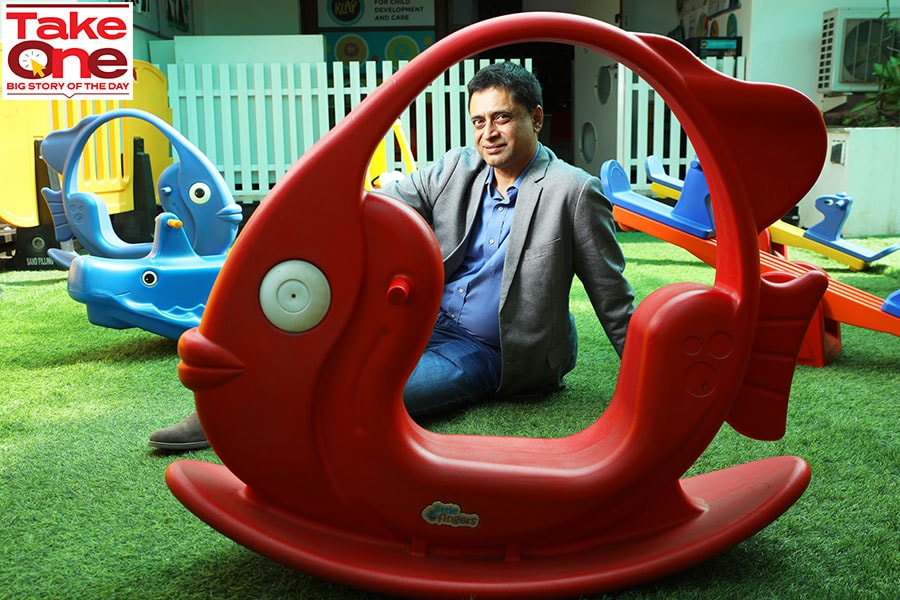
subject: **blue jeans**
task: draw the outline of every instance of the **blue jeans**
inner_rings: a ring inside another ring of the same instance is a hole
[[[499,388],[502,362],[499,349],[482,342],[467,332],[441,311],[428,344],[404,389],[404,403],[412,418],[418,418],[449,410],[465,407],[493,396]]]

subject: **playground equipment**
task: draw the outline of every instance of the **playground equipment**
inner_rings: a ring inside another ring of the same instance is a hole
[[[75,170],[81,150],[93,131],[105,121],[136,116],[162,129],[175,147],[180,160],[161,173],[158,185],[162,206],[170,212],[162,212],[156,220],[153,244],[126,244],[116,237],[101,203],[89,195],[83,201],[80,192],[68,193],[69,213],[75,213],[81,231],[92,247],[102,249],[105,254],[78,255],[51,249],[49,255],[60,264],[69,268],[68,291],[72,298],[86,305],[89,321],[96,325],[119,329],[135,327],[177,340],[185,330],[198,326],[211,289],[237,231],[241,209],[231,198],[220,175],[198,149],[172,129],[150,115],[121,110],[90,118],[74,129],[50,134],[45,142],[46,160],[69,175]],[[63,194],[43,190],[56,210],[53,216],[60,221],[61,238],[71,234],[62,203]],[[394,123],[393,132],[408,171],[415,170],[415,163],[399,122]],[[376,185],[386,168],[377,151],[369,166],[370,180]],[[381,155],[386,151],[386,139],[379,144]],[[191,221],[180,218],[181,214],[189,216]]]
[[[710,70],[678,43],[662,36],[629,33],[596,20],[558,13],[530,12],[479,22],[435,43],[372,93],[289,170],[249,221],[215,283],[202,322],[179,339],[179,378],[193,391],[203,429],[223,464],[182,460],[167,468],[166,481],[177,498],[209,525],[257,552],[313,575],[388,594],[420,598],[543,598],[573,596],[629,586],[686,568],[727,549],[765,527],[798,499],[810,479],[809,465],[797,456],[776,457],[680,480],[726,421],[750,438],[775,440],[784,434],[788,395],[799,343],[827,282],[821,272],[760,278],[757,235],[809,189],[818,173],[827,138],[819,109],[798,92],[777,85],[741,82]],[[720,256],[714,287],[682,282],[655,291],[638,306],[629,329],[616,390],[608,409],[587,429],[561,439],[541,439],[435,434],[416,425],[403,407],[402,390],[430,335],[441,294],[444,266],[433,233],[418,215],[399,202],[360,189],[372,151],[410,100],[449,66],[491,47],[532,40],[570,43],[603,52],[641,72],[671,108],[703,157],[716,214]],[[778,186],[751,176],[765,166]],[[324,178],[339,166],[345,177]]]
[[[162,211],[174,213],[183,223],[183,229],[194,251],[201,256],[213,256],[225,253],[235,239],[242,216],[242,209],[233,199],[224,181],[212,163],[189,141],[166,122],[147,112],[133,109],[118,109],[99,115],[87,116],[73,128],[54,131],[46,135],[41,148],[43,157],[48,166],[61,175],[61,191],[44,188],[42,192],[50,208],[56,227],[56,238],[62,242],[76,237],[91,255],[110,258],[139,258],[147,255],[152,245],[148,243],[128,243],[121,240],[113,229],[106,203],[97,194],[77,190],[77,173],[83,150],[93,133],[103,124],[117,119],[136,118],[151,124],[164,134],[180,158],[160,174],[157,186]],[[49,255],[63,266],[68,266],[77,255],[56,250]]]
[[[899,290],[884,300],[828,277],[827,289],[818,308],[813,315],[797,360],[802,364],[817,367],[825,366],[842,351],[841,323],[844,323],[900,336]],[[660,205],[658,211],[675,210],[633,191],[627,176],[618,161],[608,160],[601,166],[601,180],[605,193],[614,206],[614,218],[623,228],[639,230],[684,248],[714,268],[718,259],[716,240],[704,236],[697,236],[675,219],[663,220],[651,211],[637,210],[648,202]],[[789,261],[781,255],[760,248],[759,255],[760,267],[764,273],[791,273],[797,275],[813,270],[823,271],[814,265]],[[678,196],[677,204],[686,203],[695,211],[706,200],[701,196],[687,193],[687,175],[685,181],[685,192]],[[667,186],[670,190],[677,190],[677,180],[670,180]],[[696,169],[687,173],[697,173]]]
[[[184,331],[199,325],[208,296],[226,258],[224,253],[205,256],[198,255],[192,247],[183,223],[174,213],[162,212],[156,219],[154,241],[148,255],[134,259],[112,258],[90,255],[77,256],[69,265],[68,292],[73,299],[86,305],[89,321],[96,325],[117,329],[136,327],[173,339],[178,339]]]
[[[364,189],[371,191],[382,187],[395,177],[402,177],[403,175],[396,171],[388,171],[386,157],[388,152],[393,152],[395,148],[399,150],[403,162],[405,173],[409,174],[417,170],[415,158],[402,126],[401,120],[397,119],[392,126],[390,135],[382,139],[375,151],[367,168]]]
[[[60,265],[69,268],[68,291],[72,298],[86,305],[89,321],[97,325],[120,329],[135,326],[176,340],[185,330],[198,325],[212,286],[238,231],[243,211],[234,201],[215,167],[197,148],[165,122],[150,113],[133,109],[120,109],[87,117],[74,127],[50,133],[42,143],[43,158],[49,167],[62,174],[61,191],[42,189],[56,224],[56,237],[62,241],[77,237],[89,254],[85,255],[54,249],[48,251],[49,256]],[[84,148],[93,133],[106,122],[134,117],[159,129],[171,143],[180,159],[160,173],[158,184],[159,197],[164,211],[156,218],[154,241],[150,243],[128,243],[121,240],[113,229],[106,203],[95,193],[76,191],[76,175]]]
[[[655,219],[691,234],[705,239],[715,237],[715,226],[708,186],[699,161],[694,159],[689,164],[684,181],[671,177],[664,172],[660,172],[661,164],[655,157],[648,157],[644,162],[651,184],[651,190],[659,192],[665,197],[678,199],[675,205],[671,206],[644,196],[637,194],[627,196],[628,208],[645,216]],[[619,188],[626,184],[630,187],[630,180],[619,163],[606,161],[602,167],[601,179],[612,181],[612,187]]]
[[[822,253],[846,264],[854,270],[862,270],[869,267],[872,263],[900,249],[900,244],[895,244],[879,251],[871,251],[859,245],[842,238],[841,231],[849,215],[853,199],[844,193],[839,193],[835,195],[827,195],[816,198],[815,205],[818,210],[823,216],[823,220],[813,225],[803,232],[803,237],[807,240],[818,242],[833,252]],[[857,259],[863,263],[862,268],[838,257],[845,255]],[[793,245],[800,246],[799,242]]]
[[[900,288],[887,297],[882,307],[883,311],[900,319]]]
[[[0,194],[0,219],[16,228],[15,253],[7,268],[56,268],[55,262],[46,255],[49,248],[58,246],[51,217],[38,190],[52,185],[43,162],[39,160],[41,141],[49,131],[72,126],[84,117],[123,107],[142,109],[170,122],[172,114],[167,105],[165,77],[155,66],[142,61],[134,61],[134,98],[130,101],[0,101],[0,127],[4,135],[4,144],[0,145],[0,178],[4,182]],[[168,151],[168,141],[153,126],[136,120],[129,120],[122,126],[112,124],[88,146],[78,177],[78,189],[101,195],[108,207],[108,212],[117,218],[117,225],[142,218],[147,219],[134,227],[134,237],[149,240],[156,209],[151,185],[148,198],[143,182],[150,179],[150,171],[160,173],[171,161]]]
[[[822,220],[806,230],[778,219],[768,227],[770,243],[781,247],[790,246],[807,249],[847,265],[852,270],[859,271],[867,269],[871,264],[900,249],[900,244],[895,244],[876,252],[842,238],[841,231],[849,215],[853,199],[844,193],[817,197],[815,206],[823,216]],[[703,222],[702,213],[705,207],[708,222],[712,223],[712,214],[709,209],[708,194],[699,161],[692,161],[683,182],[667,174],[660,160],[654,156],[648,156],[645,160],[645,170],[651,182],[651,190],[663,197],[677,199],[675,211],[686,212],[690,209],[692,217]],[[647,216],[652,214],[638,210],[639,203],[644,204],[645,200],[636,200],[629,208]],[[663,212],[667,208],[665,204],[657,203],[661,208]]]
[[[130,117],[145,121],[164,134],[179,156],[179,161],[164,170],[157,183],[161,209],[178,215],[194,250],[203,257],[224,253],[234,241],[242,215],[242,209],[233,200],[222,177],[206,157],[190,142],[165,122],[144,111],[120,109],[85,118],[73,128],[51,132],[42,144],[43,158],[52,169],[62,175],[62,191],[54,191],[46,188],[41,191],[49,204],[56,227],[56,236],[62,242],[76,237],[92,255],[113,258],[140,258],[150,250],[152,243],[127,243],[119,239],[112,226],[106,203],[95,195],[73,189],[81,154],[92,134],[105,123]],[[365,184],[367,189],[380,188],[382,176],[386,176],[386,140],[382,140],[372,158]],[[399,120],[392,127],[392,135],[401,153],[406,173],[416,170],[415,161]],[[68,267],[76,254],[52,249],[49,254],[60,265]]]

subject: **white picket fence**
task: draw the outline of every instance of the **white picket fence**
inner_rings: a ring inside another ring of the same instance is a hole
[[[337,63],[185,64],[168,66],[168,93],[174,127],[196,144],[216,165],[239,202],[259,202],[298,158],[397,68],[391,62]],[[618,80],[618,137],[617,160],[627,169],[637,190],[650,187],[642,164],[649,153],[658,156],[671,174],[682,177],[695,151],[669,109],[644,80],[620,64]],[[451,147],[472,143],[471,129],[468,125],[466,83],[487,61],[467,60],[449,69],[418,97],[400,117],[419,167],[429,164]],[[744,80],[744,57],[705,60],[713,69]],[[389,132],[386,147],[386,167],[404,169]],[[526,59],[523,66],[531,70],[532,60]]]
[[[174,64],[168,66],[168,94],[174,127],[199,147],[219,169],[238,202],[260,201],[298,158],[396,69],[392,62],[336,63],[201,64]],[[471,143],[471,132],[468,126],[466,83],[479,68],[494,61],[467,60],[451,68],[429,86],[399,118],[420,166],[428,164],[452,147]],[[402,170],[402,164],[391,140],[386,145],[386,166]],[[531,60],[527,59],[522,64],[531,70]]]
[[[618,130],[617,159],[630,175],[634,189],[647,189],[650,185],[644,167],[644,160],[651,154],[660,158],[668,173],[683,179],[687,167],[695,155],[692,145],[669,108],[646,81],[620,63],[618,67]],[[745,79],[745,57],[714,58],[710,56],[703,61],[718,71],[738,79]]]

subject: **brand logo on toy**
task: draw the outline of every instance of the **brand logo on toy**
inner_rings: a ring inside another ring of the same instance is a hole
[[[133,49],[132,4],[125,2],[112,3],[68,2],[42,3],[0,2],[2,18],[2,99],[38,99],[49,100],[78,98],[82,99],[131,100],[133,95]]]
[[[459,505],[436,501],[422,510],[422,518],[431,525],[442,525],[454,527],[468,527],[473,528],[478,527],[480,520],[479,515],[463,513]]]

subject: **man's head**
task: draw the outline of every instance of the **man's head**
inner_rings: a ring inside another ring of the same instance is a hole
[[[534,75],[519,65],[507,62],[494,64],[480,70],[468,84],[470,117],[472,122],[476,148],[480,156],[495,169],[495,173],[504,179],[514,180],[527,165],[536,150],[538,134],[542,126],[541,87]]]
[[[470,101],[473,94],[490,88],[505,89],[510,93],[514,102],[529,112],[538,106],[542,105],[542,91],[540,83],[532,73],[520,65],[510,62],[502,62],[493,64],[480,69],[467,84],[467,88]]]

